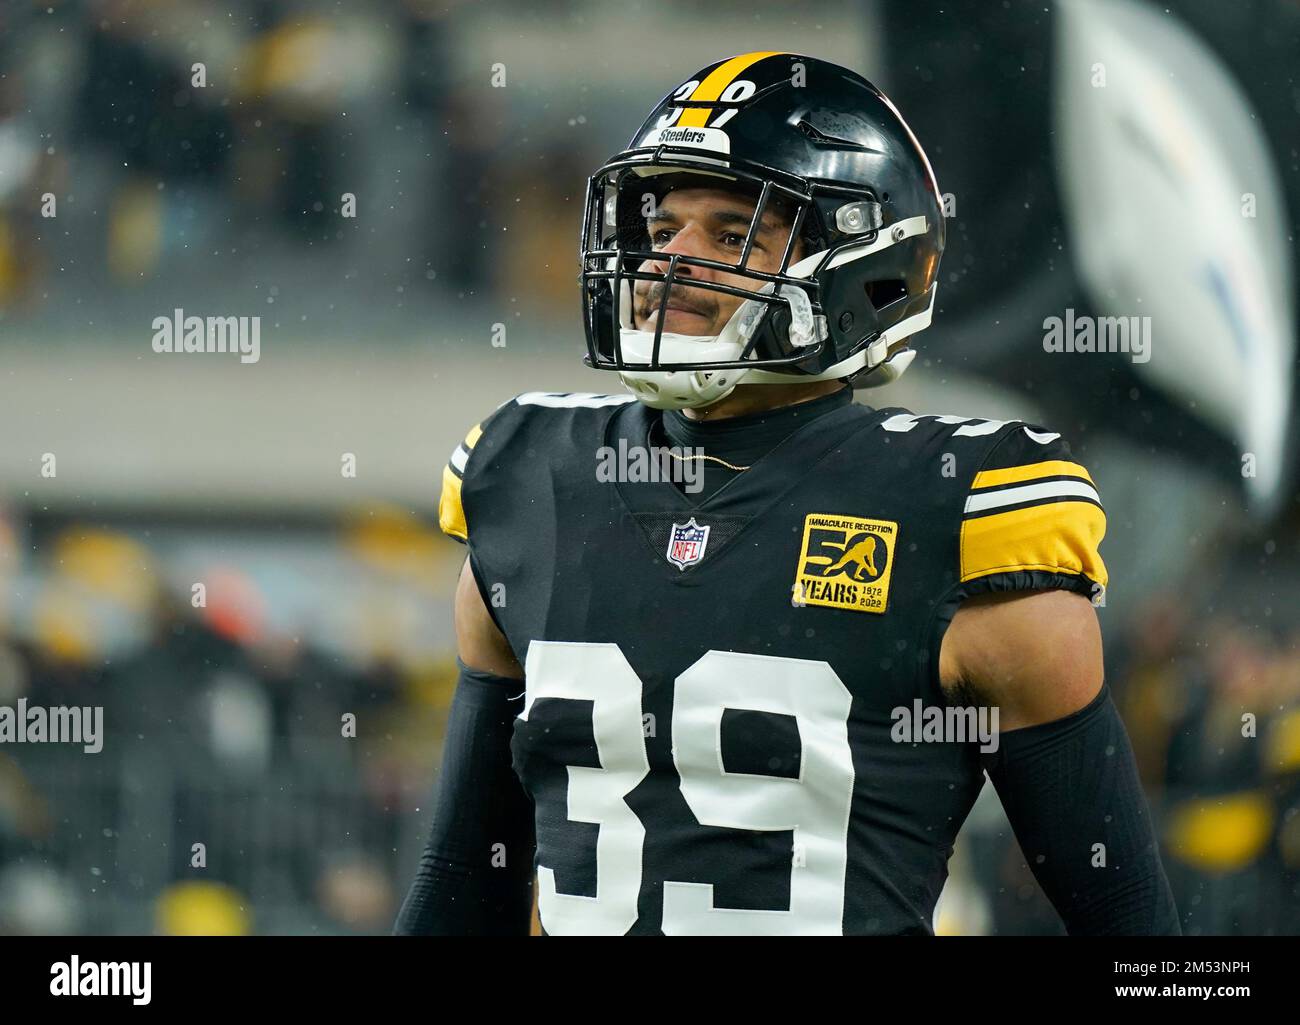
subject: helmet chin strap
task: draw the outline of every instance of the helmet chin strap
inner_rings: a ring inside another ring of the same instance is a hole
[[[701,370],[666,371],[619,371],[620,380],[638,399],[653,408],[664,409],[701,408],[723,400],[750,372],[747,368],[715,371]],[[733,362],[739,358],[746,342],[741,333],[742,314],[745,306],[762,307],[751,300],[746,300],[731,316],[718,335],[693,335],[665,332],[660,336],[659,361],[667,363]],[[620,340],[624,361],[637,363],[651,363],[655,332],[622,326]],[[630,293],[630,286],[625,281],[622,287]],[[758,318],[751,314],[748,319],[755,322]]]
[[[869,368],[864,387],[880,386],[896,380],[910,365],[916,353],[904,348],[889,355],[891,345],[929,325],[936,290],[933,285],[927,309],[893,326],[860,352],[817,375],[790,374],[761,369],[618,371],[621,382],[641,401],[655,409],[703,408],[725,399],[740,383],[767,384],[811,383],[839,378]],[[665,332],[660,337],[660,363],[689,363],[730,362],[738,360],[768,304],[745,299],[717,335],[689,335]],[[637,329],[632,318],[633,302],[631,283],[625,280],[620,283],[619,307],[620,343],[625,362],[651,363],[655,332]],[[792,316],[792,343],[810,346],[828,336],[824,317],[813,316],[805,292],[792,288],[778,296],[790,304]],[[888,231],[881,231],[874,243],[838,253],[825,267],[839,266],[873,254],[928,229],[925,216],[901,220]],[[794,278],[807,278],[817,271],[827,251],[822,249],[793,264],[786,273]],[[761,291],[771,294],[775,286],[769,281]]]
[[[619,371],[624,386],[652,409],[704,408],[722,400],[756,371],[735,368],[726,370],[660,371]],[[740,304],[717,335],[688,335],[665,332],[660,337],[659,361],[666,363],[732,362],[739,359],[768,305],[752,299]],[[631,319],[633,300],[630,282],[622,281],[619,303],[620,342],[625,362],[651,363],[655,332],[636,329]],[[792,315],[791,333],[805,345],[815,344],[827,335],[824,318],[814,316],[805,292],[792,288],[780,296],[790,304]],[[804,278],[814,271],[824,251],[813,254],[790,267],[788,276]],[[788,383],[807,379],[791,375],[779,375],[781,379],[763,383]],[[759,291],[773,295],[775,284],[770,281]]]

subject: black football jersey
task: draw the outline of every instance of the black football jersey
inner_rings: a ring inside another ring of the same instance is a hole
[[[1106,524],[1094,483],[1057,434],[1032,425],[845,405],[804,425],[703,501],[627,461],[620,481],[600,471],[601,458],[645,446],[658,412],[621,395],[529,393],[506,402],[464,439],[444,472],[439,519],[444,532],[467,543],[484,600],[525,671],[525,702],[512,737],[513,766],[535,805],[540,919],[548,934],[928,934],[955,837],[983,783],[977,744],[894,740],[897,709],[945,705],[937,670],[942,633],[961,599],[983,592],[1062,588],[1098,598],[1107,580],[1098,549]]]

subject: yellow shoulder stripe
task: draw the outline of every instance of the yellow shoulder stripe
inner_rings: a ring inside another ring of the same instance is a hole
[[[1001,469],[983,471],[976,474],[972,485],[975,489],[1030,481],[1044,477],[1063,476],[1075,476],[1094,483],[1085,467],[1078,463],[1062,460],[1051,460]]]
[[[734,57],[722,63],[700,82],[688,99],[701,101],[717,101],[730,84],[743,72],[758,61],[786,51],[758,51]],[[705,127],[709,117],[714,111],[708,107],[689,107],[684,110],[677,124],[681,127]]]
[[[450,465],[443,469],[442,488],[438,507],[440,527],[445,534],[467,541],[467,526],[461,500],[462,480],[453,473]]]
[[[1083,575],[1105,587],[1108,574],[1097,548],[1105,533],[1105,513],[1093,502],[1065,501],[1044,504],[963,520],[960,538],[960,568],[962,581],[999,573],[1032,570]]]
[[[462,477],[468,455],[482,435],[481,424],[476,424],[467,434],[464,441],[453,453],[450,461],[444,468],[439,504],[439,524],[444,533],[466,542],[468,531],[462,501]]]

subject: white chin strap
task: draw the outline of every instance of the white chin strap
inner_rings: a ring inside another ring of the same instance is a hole
[[[659,409],[700,408],[724,399],[751,371],[743,369],[712,371],[701,370],[681,371],[620,371],[619,376],[624,386],[646,405]],[[665,332],[660,338],[660,361],[673,363],[686,362],[729,362],[737,359],[743,348],[743,343],[722,341],[734,320],[734,316],[720,336],[692,336]],[[651,363],[654,333],[623,328],[621,335],[623,359],[628,362]]]
[[[619,377],[627,389],[646,405],[659,409],[703,408],[722,400],[740,383],[763,384],[808,383],[845,377],[864,368],[874,368],[864,386],[873,387],[896,381],[912,362],[916,352],[904,348],[889,356],[889,349],[900,340],[929,326],[936,288],[932,287],[927,309],[891,327],[864,350],[817,375],[790,374],[758,369],[619,371]],[[660,336],[659,363],[724,363],[738,360],[768,304],[748,299],[740,305],[718,335],[689,335],[665,332]],[[651,363],[655,332],[636,329],[632,318],[633,302],[631,283],[625,279],[620,285],[619,306],[620,340],[623,362]],[[779,295],[791,308],[790,343],[810,347],[828,336],[824,316],[814,316],[806,292],[789,285]],[[872,244],[839,253],[822,269],[830,269],[873,254],[927,230],[926,217],[920,216],[901,221],[881,232]],[[790,267],[787,275],[805,279],[816,270],[826,250],[808,256]],[[774,286],[769,282],[759,291],[772,295]]]

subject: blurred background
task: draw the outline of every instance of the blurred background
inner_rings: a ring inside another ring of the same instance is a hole
[[[1300,932],[1300,504],[1295,476],[1295,223],[1300,204],[1300,4],[1293,0],[1042,0],[960,5],[929,0],[824,0],[809,14],[786,2],[659,3],[205,0],[13,0],[0,6],[0,705],[102,705],[103,752],[47,743],[0,745],[0,933],[386,933],[421,850],[454,674],[450,599],[463,551],[436,531],[440,468],[467,428],[521,390],[618,390],[581,366],[576,249],[585,176],[627,142],[658,98],[712,60],[761,48],[807,53],[858,69],[891,94],[929,153],[950,213],[936,320],[905,380],[860,402],[1042,423],[1065,434],[1097,480],[1108,511],[1107,671],[1133,737],[1187,933]],[[1025,866],[989,786],[959,840],[936,921],[941,933],[1054,933],[1061,929]],[[186,315],[261,317],[260,360],[155,353],[153,319]],[[1152,358],[1044,351],[1045,319],[1065,315],[1151,317]]]

